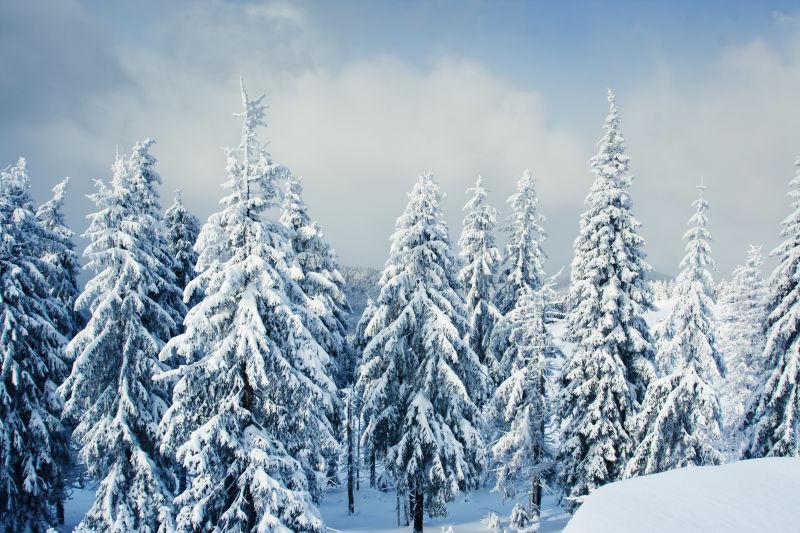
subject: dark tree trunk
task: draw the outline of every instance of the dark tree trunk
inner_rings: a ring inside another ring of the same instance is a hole
[[[348,513],[352,515],[354,512],[354,495],[353,491],[354,485],[353,449],[352,426],[351,401],[351,396],[348,396],[347,415],[346,436],[348,443],[348,455],[347,480],[348,502]]]
[[[542,492],[542,488],[541,481],[538,475],[534,475],[532,482],[531,503],[531,518],[536,517],[538,518],[541,514]]]
[[[62,499],[58,499],[56,506],[57,517],[58,523],[63,525],[65,521],[65,518],[64,503]]]
[[[422,533],[423,531],[424,496],[419,489],[415,489],[413,511],[413,533]]]
[[[370,487],[375,489],[376,483],[376,453],[372,449],[370,459]]]

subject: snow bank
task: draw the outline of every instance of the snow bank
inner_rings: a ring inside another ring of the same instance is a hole
[[[614,483],[599,488],[588,497],[565,528],[563,533],[673,533],[710,533],[721,532],[751,533],[799,531],[797,497],[800,492],[800,458],[770,458],[745,461],[714,467],[691,467]]]

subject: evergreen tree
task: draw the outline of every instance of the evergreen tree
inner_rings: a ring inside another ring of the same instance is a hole
[[[160,174],[155,169],[156,159],[148,151],[155,141],[149,138],[134,145],[131,155],[126,163],[128,170],[128,187],[131,191],[133,204],[129,207],[157,225],[151,235],[151,253],[158,261],[150,267],[156,269],[156,285],[151,286],[150,295],[172,318],[172,336],[183,330],[181,326],[187,310],[182,298],[182,290],[173,271],[176,264],[176,259],[171,250],[164,231],[158,188],[162,181]]]
[[[789,195],[792,200],[792,213],[783,221],[781,235],[786,240],[772,252],[780,258],[780,262],[773,273],[769,284],[766,327],[767,339],[763,357],[764,371],[761,376],[755,394],[746,406],[741,429],[746,437],[742,452],[744,458],[776,456],[800,456],[800,426],[797,422],[800,417],[800,391],[796,385],[800,380],[800,322],[800,280],[797,275],[800,264],[800,159],[796,161],[797,172],[790,184],[791,189]]]
[[[432,516],[446,513],[445,503],[453,498],[458,490],[472,489],[478,485],[485,463],[484,443],[477,426],[479,415],[474,400],[484,388],[485,369],[466,341],[467,322],[466,313],[446,225],[439,206],[442,196],[432,176],[424,173],[413,188],[404,215],[399,218],[391,242],[391,255],[381,279],[381,291],[365,333],[367,340],[358,382],[362,396],[363,440],[368,448],[385,458],[387,467],[393,472],[400,490],[408,490],[413,503],[414,531],[422,531],[424,508]]]
[[[0,295],[0,348],[3,362],[0,366],[0,530],[11,532],[25,532],[42,533],[63,520],[64,487],[61,468],[67,460],[67,435],[60,421],[61,402],[56,393],[56,388],[68,370],[62,358],[63,337],[58,326],[67,320],[67,312],[50,284],[56,273],[54,266],[42,258],[42,250],[48,248],[53,236],[36,221],[30,196],[26,160],[20,159],[17,164],[0,171],[0,281],[3,289]]]
[[[479,175],[474,187],[467,190],[473,195],[464,207],[468,214],[464,217],[462,234],[459,243],[461,250],[460,254],[464,264],[459,274],[459,280],[467,288],[466,302],[468,313],[469,328],[468,332],[471,345],[481,362],[488,367],[493,367],[494,363],[490,348],[490,337],[495,324],[502,316],[494,303],[494,288],[497,268],[501,255],[495,246],[493,233],[497,217],[497,211],[486,203],[487,192],[483,185],[483,178]]]
[[[160,221],[141,208],[144,191],[133,178],[126,160],[119,156],[115,162],[110,187],[98,181],[98,191],[90,197],[99,211],[89,216],[90,224],[85,236],[90,242],[84,253],[95,275],[87,284],[76,303],[79,308],[89,309],[91,316],[86,325],[67,346],[67,353],[74,362],[71,373],[59,390],[65,398],[64,417],[77,424],[73,436],[80,447],[79,457],[94,478],[101,480],[94,503],[75,531],[166,531],[171,527],[169,511],[174,483],[169,460],[159,452],[160,438],[158,423],[168,404],[168,389],[165,384],[154,382],[153,377],[165,369],[156,356],[175,326],[172,315],[159,304],[154,289],[169,284],[160,274],[172,272],[161,261],[162,255],[158,249]]]
[[[581,215],[579,235],[575,242],[575,258],[572,264],[568,309],[566,339],[575,345],[573,353],[568,356],[562,373],[559,417],[562,422],[562,434],[559,455],[561,484],[565,491],[568,509],[573,510],[582,497],[596,487],[619,478],[632,445],[628,424],[653,374],[653,348],[644,313],[654,308],[647,273],[651,269],[645,260],[644,241],[638,233],[639,223],[632,215],[629,189],[631,178],[614,95],[609,91],[610,110],[605,125],[605,133],[599,143],[599,152],[590,162],[595,181],[585,202],[587,210]]]
[[[501,435],[492,448],[493,460],[496,466],[496,481],[495,490],[507,497],[513,497],[524,487],[530,489],[531,517],[539,517],[541,508],[543,475],[552,467],[552,448],[548,440],[547,429],[550,412],[546,392],[550,360],[559,351],[554,346],[546,320],[546,292],[543,287],[535,294],[529,289],[524,289],[516,305],[509,313],[512,324],[507,357],[514,360],[509,377],[499,386],[487,407],[487,417],[491,425],[500,430]]]
[[[303,190],[301,180],[289,172],[286,182],[286,191],[283,203],[283,211],[280,221],[289,231],[294,258],[301,271],[297,282],[309,300],[307,305],[320,322],[322,327],[308,326],[313,329],[318,342],[332,358],[332,373],[339,385],[345,386],[353,381],[354,368],[346,338],[350,308],[343,291],[344,279],[339,271],[335,252],[326,240],[318,223],[312,222],[302,195]]]
[[[758,379],[764,369],[762,358],[766,340],[764,332],[766,317],[766,285],[761,268],[763,261],[760,247],[751,246],[748,252],[746,263],[736,268],[728,290],[720,301],[719,335],[728,375],[722,387],[725,408],[723,412],[726,429],[735,431],[743,414],[745,404],[758,385]]]
[[[707,226],[708,203],[703,197],[704,186],[700,185],[700,197],[692,203],[696,210],[689,220],[690,228],[683,237],[687,240],[686,254],[680,265],[681,271],[676,282],[676,302],[669,316],[660,328],[657,346],[657,359],[661,377],[652,381],[648,389],[636,425],[637,446],[626,468],[625,476],[644,475],[692,465],[720,464],[722,456],[718,448],[721,435],[721,411],[715,387],[724,371],[721,355],[716,348],[713,281],[709,269],[714,267],[710,246],[711,238]]]
[[[324,414],[331,412],[335,386],[327,374],[328,356],[305,325],[311,319],[293,296],[302,292],[292,277],[297,265],[285,261],[293,256],[282,225],[264,218],[267,210],[279,207],[279,178],[285,170],[275,165],[257,137],[257,129],[266,125],[263,96],[250,100],[242,85],[243,123],[240,146],[228,151],[228,195],[221,201],[222,209],[208,218],[197,239],[198,277],[187,286],[187,295],[198,285],[204,287],[202,300],[189,311],[185,321],[186,332],[169,341],[161,358],[182,360],[185,364],[162,378],[178,377],[171,406],[161,422],[165,437],[161,449],[176,456],[189,473],[189,485],[176,497],[177,512],[176,527],[179,532],[325,531],[310,491],[318,492],[324,470],[323,448],[333,440],[332,427]]]
[[[73,242],[74,233],[66,225],[63,210],[64,199],[69,178],[65,178],[52,189],[54,196],[36,210],[36,220],[49,234],[49,238],[45,240],[42,259],[51,265],[53,269],[48,281],[51,287],[51,293],[59,299],[66,311],[65,319],[58,324],[60,332],[68,339],[73,337],[83,324],[82,318],[75,310],[75,302],[79,294],[77,278],[80,266]]]
[[[195,267],[198,257],[194,247],[197,240],[200,225],[197,217],[188,211],[183,204],[180,191],[176,191],[174,202],[165,212],[164,223],[166,238],[169,251],[174,259],[173,270],[178,287],[184,289],[195,276]]]
[[[547,257],[543,249],[543,243],[547,235],[542,226],[544,219],[538,209],[538,199],[535,187],[535,180],[527,169],[517,184],[517,192],[507,199],[512,211],[507,230],[509,234],[501,271],[497,301],[500,311],[504,314],[512,309],[523,292],[529,290],[538,291],[545,283],[544,262]]]

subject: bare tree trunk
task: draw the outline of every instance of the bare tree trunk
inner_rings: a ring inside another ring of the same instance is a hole
[[[421,491],[417,487],[414,494],[413,519],[413,533],[423,533],[423,527],[424,497]]]
[[[360,477],[361,455],[361,446],[360,417],[356,417],[356,457],[355,461],[356,465],[356,490],[360,492]]]
[[[370,460],[370,487],[375,489],[376,483],[376,452],[372,449]]]
[[[354,498],[353,487],[354,483],[353,452],[352,419],[351,405],[352,399],[352,393],[348,396],[347,411],[347,418],[346,433],[348,452],[347,482],[348,500],[348,514],[354,514]]]
[[[542,488],[541,481],[538,474],[534,474],[532,481],[531,502],[531,518],[536,517],[537,521],[541,514],[542,492]]]

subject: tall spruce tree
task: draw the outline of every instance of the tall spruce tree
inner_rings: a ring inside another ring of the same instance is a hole
[[[526,489],[530,490],[530,517],[537,521],[541,511],[543,478],[552,467],[553,449],[546,431],[552,410],[548,404],[546,387],[552,358],[559,353],[553,342],[546,319],[547,292],[543,286],[535,293],[529,288],[524,289],[514,308],[508,314],[512,325],[506,357],[513,360],[512,369],[508,378],[499,385],[487,407],[487,422],[500,434],[492,448],[493,461],[495,465],[496,481],[495,489],[505,497],[513,497]]]
[[[283,211],[280,221],[289,231],[289,237],[295,260],[300,269],[300,275],[297,283],[310,300],[307,305],[317,318],[320,327],[309,324],[318,342],[330,354],[332,367],[331,372],[339,386],[345,386],[353,381],[354,363],[350,356],[349,347],[346,340],[350,308],[343,291],[344,279],[339,271],[337,258],[334,250],[326,240],[318,223],[311,220],[304,200],[301,179],[290,172],[286,180],[286,190],[283,202]]]
[[[761,267],[763,263],[760,247],[750,246],[745,264],[736,267],[729,288],[719,300],[719,339],[727,370],[727,377],[722,386],[724,425],[729,438],[736,437],[730,433],[736,432],[744,411],[744,406],[758,385],[759,378],[764,369],[762,358],[766,342],[765,330],[766,316],[766,294],[767,288]]]
[[[796,386],[800,379],[800,280],[797,275],[800,264],[800,158],[796,161],[797,173],[791,181],[789,195],[792,200],[792,213],[783,221],[781,235],[786,240],[773,251],[773,255],[780,256],[780,262],[773,273],[769,284],[766,327],[767,339],[763,357],[764,369],[753,397],[746,406],[741,428],[746,438],[742,451],[743,458],[778,456],[800,456],[800,448],[800,389]]]
[[[173,204],[166,210],[163,221],[168,248],[174,260],[172,269],[178,286],[182,291],[195,276],[195,267],[198,256],[194,248],[199,232],[200,225],[197,217],[188,211],[183,203],[180,191],[176,191]]]
[[[619,478],[632,446],[628,423],[653,376],[653,346],[644,313],[654,308],[647,273],[651,269],[645,260],[644,241],[638,232],[639,224],[631,212],[629,163],[614,95],[609,91],[609,112],[597,154],[590,162],[595,181],[585,202],[587,210],[581,215],[579,235],[576,239],[569,294],[566,339],[574,343],[574,352],[567,357],[562,373],[559,409],[562,431],[559,453],[560,478],[569,510],[574,510],[580,499],[594,488]]]
[[[424,509],[432,516],[446,513],[445,503],[454,498],[458,491],[477,487],[485,466],[485,446],[477,426],[479,415],[474,400],[484,388],[485,369],[466,341],[467,321],[461,286],[456,276],[456,264],[440,205],[442,196],[432,176],[424,173],[413,188],[404,215],[399,218],[391,242],[391,254],[382,276],[380,294],[365,333],[367,340],[357,386],[362,393],[363,439],[367,447],[385,458],[385,464],[393,473],[401,491],[407,490],[411,498],[414,531],[422,531]]]
[[[75,531],[162,531],[170,529],[170,509],[174,480],[168,458],[159,452],[160,434],[157,423],[168,405],[168,388],[162,383],[153,382],[153,377],[165,369],[156,356],[176,325],[172,316],[156,299],[156,287],[165,287],[171,281],[160,276],[165,272],[171,274],[158,249],[160,221],[141,207],[146,199],[126,160],[118,155],[109,187],[97,181],[99,191],[90,196],[99,211],[89,216],[90,224],[85,236],[90,242],[84,253],[95,276],[87,283],[76,304],[92,313],[88,323],[67,346],[67,354],[75,361],[71,373],[60,389],[65,399],[64,417],[77,425],[73,435],[80,448],[79,457],[93,477],[101,480],[94,502]]]
[[[162,378],[178,377],[172,405],[162,420],[164,452],[176,455],[189,474],[189,484],[177,498],[176,531],[258,532],[263,531],[325,531],[310,491],[318,492],[324,472],[323,448],[334,438],[326,413],[331,412],[335,385],[327,374],[328,356],[307,328],[308,312],[290,295],[302,292],[292,277],[297,265],[285,261],[293,256],[283,226],[266,218],[266,211],[279,207],[279,181],[285,170],[275,165],[257,137],[257,129],[266,125],[263,96],[250,100],[242,85],[243,123],[240,145],[228,152],[228,195],[221,200],[222,209],[211,216],[203,226],[196,245],[199,275],[186,288],[190,294],[198,284],[204,287],[202,300],[188,312],[184,333],[172,339],[162,352],[162,359],[179,359],[185,364]]]
[[[689,220],[690,228],[683,237],[687,240],[686,254],[680,265],[681,271],[676,282],[675,304],[669,316],[659,328],[657,347],[657,360],[661,376],[651,382],[636,422],[636,440],[638,444],[625,470],[625,476],[645,475],[691,465],[696,466],[721,463],[723,457],[719,450],[721,434],[721,410],[715,387],[724,371],[723,359],[716,346],[713,279],[709,270],[714,267],[711,251],[707,214],[708,204],[703,195],[705,187],[701,185],[699,198],[692,203],[696,210]]]
[[[459,243],[461,250],[460,254],[464,265],[459,273],[459,279],[466,288],[466,304],[469,315],[469,328],[468,333],[471,345],[481,362],[489,368],[494,367],[494,358],[490,349],[490,338],[495,325],[502,315],[494,304],[494,292],[497,270],[500,260],[500,253],[496,247],[493,234],[497,218],[497,211],[486,203],[487,192],[483,184],[483,178],[478,176],[474,187],[467,190],[472,196],[463,208],[467,213],[463,222],[463,228]]]
[[[61,352],[65,341],[59,326],[67,320],[67,312],[51,284],[57,268],[42,257],[42,251],[48,249],[55,235],[36,222],[29,190],[27,164],[23,158],[16,164],[0,171],[0,282],[3,288],[0,298],[0,349],[3,355],[0,370],[0,530],[11,532],[43,532],[63,521],[64,484],[62,478],[62,466],[68,459],[67,434],[60,422],[61,403],[55,389],[68,371]]]
[[[74,232],[67,227],[63,211],[63,205],[69,178],[65,178],[52,189],[53,197],[38,208],[36,212],[36,220],[49,234],[50,238],[45,239],[42,259],[54,267],[48,279],[52,294],[61,301],[66,312],[65,320],[58,324],[60,332],[68,339],[72,338],[83,325],[81,316],[75,310],[75,303],[79,294],[77,279],[80,267],[73,240]]]

